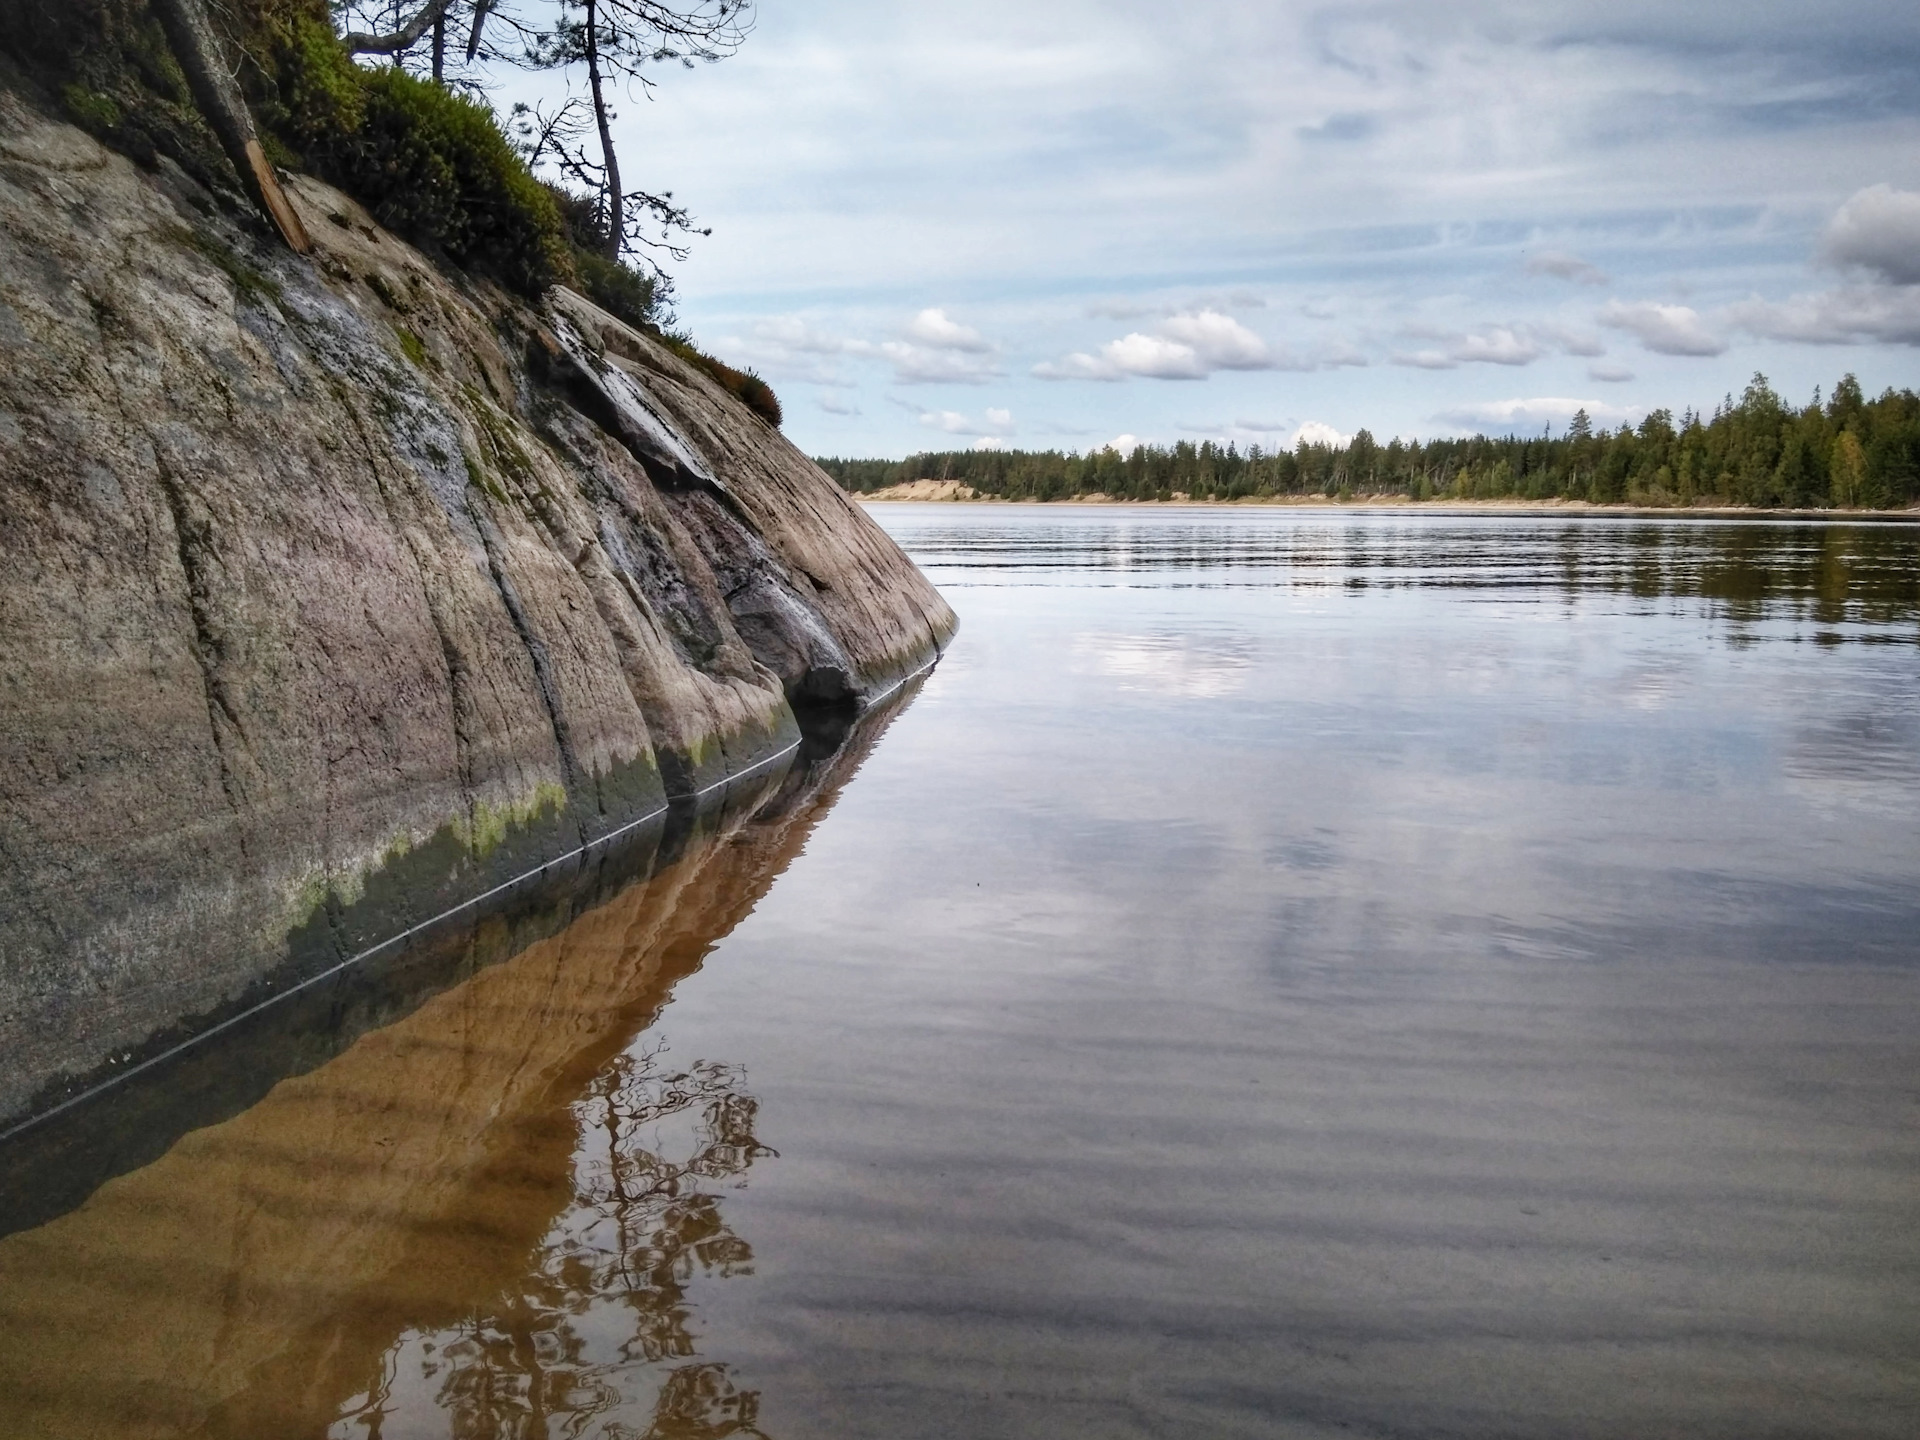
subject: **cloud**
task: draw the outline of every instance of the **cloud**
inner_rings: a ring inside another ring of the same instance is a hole
[[[1610,278],[1596,266],[1580,257],[1564,251],[1542,250],[1529,255],[1524,262],[1524,269],[1530,274],[1553,276],[1576,283],[1590,285],[1605,285]]]
[[[1590,380],[1606,383],[1622,383],[1635,380],[1635,372],[1620,364],[1608,363],[1590,366],[1587,373]]]
[[[762,342],[777,345],[785,350],[806,353],[837,353],[845,347],[845,340],[813,326],[801,318],[788,316],[758,320],[752,327],[752,337]]]
[[[991,353],[995,347],[976,330],[954,322],[939,307],[921,310],[905,328],[910,338],[927,347],[977,354]]]
[[[1795,296],[1778,304],[1757,298],[1731,305],[1722,313],[1729,323],[1763,338],[1814,344],[1842,344],[1880,341],[1920,346],[1920,285],[1851,287]]]
[[[1324,445],[1337,449],[1344,448],[1351,443],[1353,436],[1339,431],[1335,427],[1319,421],[1306,421],[1297,427],[1289,442],[1289,449],[1301,445]]]
[[[1272,356],[1265,341],[1227,314],[1211,308],[1173,316],[1161,328],[1162,335],[1190,346],[1209,368],[1247,370],[1271,368]]]
[[[1107,360],[1084,352],[1074,352],[1056,361],[1041,362],[1032,367],[1031,375],[1044,380],[1084,380],[1106,382],[1117,382],[1125,378],[1125,374],[1114,364]]]
[[[1318,124],[1297,127],[1295,133],[1301,140],[1309,142],[1355,142],[1371,138],[1379,129],[1378,117],[1358,112],[1344,112],[1329,116]]]
[[[1151,305],[1126,301],[1101,301],[1087,306],[1084,312],[1088,318],[1126,321],[1155,316],[1163,316],[1171,313],[1171,307],[1163,305]]]
[[[1843,204],[1828,225],[1820,245],[1820,258],[1832,266],[1862,268],[1890,285],[1920,285],[1920,193],[1897,190],[1885,183],[1859,190]]]
[[[923,426],[953,435],[979,437],[983,440],[1000,441],[1014,431],[1013,419],[1009,410],[1002,408],[988,408],[984,413],[984,421],[977,421],[965,413],[951,410],[930,410],[917,412],[917,422]]]
[[[1639,407],[1623,407],[1596,400],[1558,397],[1518,398],[1467,405],[1439,413],[1432,417],[1435,421],[1466,430],[1511,431],[1534,429],[1556,423],[1562,426],[1578,411],[1584,409],[1595,423],[1619,423],[1638,419],[1645,411]]]
[[[848,346],[852,352],[877,354],[892,363],[895,382],[905,384],[928,384],[941,383],[982,384],[997,378],[1005,373],[992,356],[950,349],[935,348],[898,341],[885,341],[876,346]]]
[[[1605,346],[1597,335],[1573,330],[1554,324],[1538,326],[1535,332],[1544,339],[1558,346],[1567,354],[1584,358],[1593,358],[1605,354]]]
[[[1727,341],[1709,332],[1702,317],[1690,307],[1642,301],[1626,303],[1615,300],[1608,303],[1596,316],[1603,326],[1624,330],[1636,335],[1647,350],[1666,355],[1706,357],[1724,353],[1728,347]]]
[[[975,435],[983,433],[965,414],[956,411],[945,410],[920,412],[917,419],[921,425],[951,434],[962,435]]]
[[[1881,184],[1858,191],[1841,206],[1824,231],[1814,258],[1825,265],[1865,274],[1866,282],[1795,296],[1773,303],[1757,296],[1726,307],[1721,316],[1729,324],[1765,339],[1813,344],[1895,343],[1920,346],[1920,195]]]
[[[857,416],[862,413],[850,399],[828,392],[821,395],[817,402],[820,409],[829,414],[844,416]]]
[[[1258,292],[1245,288],[1236,288],[1228,291],[1197,295],[1180,305],[1126,300],[1110,300],[1094,302],[1086,307],[1084,313],[1089,318],[1127,321],[1140,319],[1173,317],[1183,313],[1210,310],[1229,311],[1266,309],[1268,301]]]
[[[848,383],[834,359],[845,357],[882,360],[892,365],[894,381],[904,384],[982,384],[1004,375],[993,345],[976,330],[953,321],[942,309],[922,309],[902,329],[908,338],[876,342],[840,337],[795,316],[776,317],[755,321],[746,337],[727,337],[718,347],[724,356],[740,364],[751,364],[773,376],[829,385]]]
[[[823,384],[840,384],[846,381],[833,359],[854,347],[848,341],[816,327],[799,317],[787,316],[755,320],[746,336],[725,336],[714,347],[730,363],[757,368],[773,378]]]
[[[1389,357],[1393,364],[1428,369],[1451,369],[1467,363],[1486,363],[1521,367],[1539,358],[1545,351],[1524,326],[1488,326],[1481,331],[1434,336],[1442,342],[1438,347],[1409,352],[1397,352]]]
[[[1206,378],[1210,370],[1196,348],[1176,340],[1135,332],[1108,344],[1102,352],[1105,362],[1121,374],[1168,380],[1200,380]]]
[[[1144,442],[1138,437],[1130,433],[1122,433],[1098,448],[1112,450],[1122,455],[1128,455]]]
[[[1115,381],[1132,376],[1168,380],[1202,380],[1218,370],[1313,369],[1315,363],[1273,351],[1263,339],[1220,309],[1206,308],[1172,313],[1153,333],[1133,332],[1102,347],[1098,353],[1074,352],[1059,360],[1037,364],[1030,373],[1041,379]]]

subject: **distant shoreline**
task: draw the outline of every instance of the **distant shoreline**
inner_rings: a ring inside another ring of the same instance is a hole
[[[1211,509],[1270,507],[1355,511],[1526,516],[1559,515],[1588,515],[1638,518],[1847,520],[1868,522],[1920,524],[1920,506],[1901,510],[1767,508],[1736,506],[1681,506],[1659,507],[1562,499],[1414,500],[1408,494],[1360,497],[1344,501],[1324,496],[1243,497],[1231,500],[1194,499],[1177,495],[1169,500],[1135,499],[1093,494],[1045,500],[985,496],[955,481],[917,481],[868,493],[848,492],[849,497],[864,504],[925,503],[1076,506],[1130,506]]]

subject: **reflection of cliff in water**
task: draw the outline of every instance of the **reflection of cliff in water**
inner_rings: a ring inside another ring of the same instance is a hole
[[[698,1354],[690,1286],[751,1269],[752,1249],[725,1222],[723,1193],[770,1153],[754,1135],[756,1104],[738,1067],[637,1042],[674,987],[746,915],[795,855],[885,724],[876,716],[835,753],[766,782],[758,798],[697,819],[686,844],[647,877],[511,959],[477,972],[226,1121],[188,1134],[152,1164],[104,1183],[79,1209],[0,1243],[0,1435],[491,1436],[719,1437],[756,1435],[757,1396],[737,1389],[726,1367]]]

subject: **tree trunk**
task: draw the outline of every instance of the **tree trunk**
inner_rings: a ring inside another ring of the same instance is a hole
[[[483,27],[493,0],[476,0],[471,27],[466,49],[466,60],[470,63],[474,61],[480,45]]]
[[[446,21],[444,12],[435,18],[432,31],[432,49],[431,54],[432,78],[436,84],[444,83],[444,67],[446,44]]]
[[[610,117],[603,95],[603,82],[599,64],[597,17],[597,0],[585,0],[585,45],[591,96],[599,136],[603,151],[607,233],[604,253],[608,259],[618,262],[624,243],[624,197],[610,127]]]
[[[187,80],[196,105],[212,127],[241,182],[258,208],[270,219],[289,248],[302,255],[311,252],[312,243],[264,154],[249,112],[199,0],[152,0],[152,5]]]

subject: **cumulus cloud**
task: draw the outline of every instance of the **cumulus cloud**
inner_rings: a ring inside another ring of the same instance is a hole
[[[1271,354],[1265,341],[1230,316],[1214,308],[1172,316],[1161,328],[1164,336],[1189,346],[1211,368],[1252,370],[1270,368]]]
[[[1365,353],[1351,343],[1343,341],[1333,341],[1314,353],[1311,368],[1333,369],[1344,367],[1365,367],[1370,363]]]
[[[951,320],[941,308],[928,308],[919,312],[905,328],[910,339],[930,348],[978,354],[990,353],[994,348],[977,330]]]
[[[1122,455],[1128,455],[1144,442],[1136,435],[1129,433],[1122,433],[1098,448],[1106,450],[1112,450]]]
[[[1861,282],[1772,302],[1756,297],[1725,307],[1724,322],[1765,339],[1815,344],[1894,343],[1920,346],[1920,195],[1881,184],[1858,191],[1841,206],[1824,231],[1815,257],[1820,263],[1862,276]]]
[[[919,311],[904,327],[905,339],[886,340],[879,343],[850,342],[844,347],[849,353],[876,356],[891,363],[896,384],[983,384],[1006,373],[998,362],[997,348],[976,329],[956,322],[938,307]]]
[[[1573,330],[1556,324],[1547,324],[1537,327],[1536,333],[1545,340],[1557,346],[1566,354],[1584,358],[1594,358],[1605,354],[1605,347],[1600,338],[1592,333]]]
[[[957,435],[973,435],[983,433],[965,414],[955,411],[921,411],[917,418],[920,425]]]
[[[1096,353],[1078,352],[1033,367],[1032,374],[1041,379],[1115,381],[1134,376],[1167,380],[1202,380],[1219,370],[1313,369],[1315,363],[1274,351],[1262,338],[1220,309],[1207,308],[1177,312],[1167,317],[1152,333],[1134,332],[1106,344]]]
[[[764,318],[753,323],[747,335],[722,337],[715,349],[731,363],[756,368],[773,378],[824,384],[845,383],[834,358],[848,351],[850,343],[797,316]]]
[[[1608,283],[1609,277],[1595,265],[1576,255],[1559,250],[1542,250],[1529,255],[1524,262],[1524,269],[1530,274],[1551,276],[1581,284],[1602,285]]]
[[[1703,318],[1691,307],[1644,301],[1625,303],[1616,300],[1608,303],[1597,315],[1600,324],[1633,333],[1647,350],[1666,355],[1703,357],[1723,354],[1728,347],[1726,340],[1709,331]]]
[[[1299,425],[1290,438],[1289,449],[1301,445],[1325,445],[1336,449],[1343,448],[1351,443],[1354,436],[1341,432],[1333,426],[1322,422],[1309,420]]]
[[[718,345],[724,357],[741,364],[751,364],[774,377],[831,385],[848,383],[836,362],[843,357],[883,360],[891,365],[896,384],[984,383],[1004,375],[994,345],[973,328],[955,322],[940,308],[918,311],[902,329],[906,338],[876,342],[834,335],[797,316],[775,317],[756,321],[746,337],[728,337]]]
[[[1885,183],[1858,191],[1844,203],[1829,224],[1821,240],[1820,258],[1832,266],[1863,269],[1891,286],[1920,285],[1920,193],[1897,190]]]
[[[1770,302],[1756,298],[1729,306],[1723,314],[1729,323],[1763,338],[1818,344],[1844,344],[1876,341],[1920,346],[1920,285],[1851,287],[1795,296],[1783,302]]]
[[[946,348],[938,348],[901,341],[885,341],[876,346],[849,345],[851,352],[876,354],[892,363],[895,383],[908,384],[930,384],[938,383],[983,384],[1005,374],[992,355]]]
[[[1408,352],[1396,352],[1389,357],[1393,364],[1428,369],[1451,369],[1467,363],[1485,363],[1522,367],[1544,354],[1542,346],[1525,327],[1499,325],[1472,332],[1426,336],[1440,341],[1439,345]]]
[[[1576,412],[1584,409],[1595,424],[1635,421],[1645,412],[1642,408],[1617,406],[1599,400],[1558,397],[1517,398],[1467,405],[1436,414],[1433,418],[1437,422],[1467,430],[1512,431],[1537,429],[1549,425],[1564,426]]]
[[[1588,379],[1605,383],[1623,383],[1635,380],[1635,373],[1630,369],[1622,365],[1611,363],[1591,365],[1588,370]]]
[[[1082,380],[1108,382],[1117,382],[1125,378],[1125,373],[1108,359],[1083,352],[1074,352],[1056,361],[1041,362],[1032,367],[1031,375],[1044,380]]]
[[[965,413],[951,410],[929,410],[917,412],[917,422],[923,426],[956,436],[978,437],[983,440],[1001,441],[1014,431],[1013,418],[1009,410],[1002,408],[987,408],[983,420],[976,420]]]

